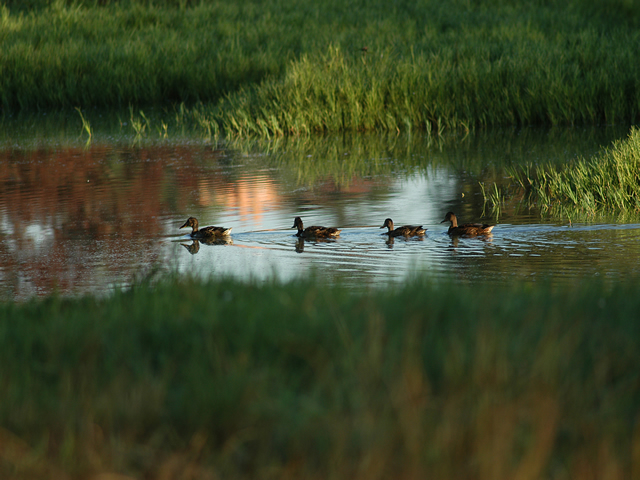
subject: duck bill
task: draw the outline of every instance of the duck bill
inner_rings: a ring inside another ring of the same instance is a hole
[[[188,226],[188,221],[186,222],[180,227],[179,227],[180,229],[184,228]]]

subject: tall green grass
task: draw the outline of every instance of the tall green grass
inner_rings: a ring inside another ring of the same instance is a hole
[[[586,219],[600,217],[637,218],[640,214],[640,129],[633,127],[626,139],[618,140],[595,156],[590,158],[578,158],[565,164],[536,164],[528,162],[521,166],[511,166],[511,184],[503,187],[498,196],[518,199],[539,208],[545,214]],[[496,201],[486,197],[492,203],[496,205]]]
[[[4,49],[0,62],[0,104],[8,111],[79,107],[84,109],[155,105],[164,106],[179,102],[212,101],[248,83],[256,82],[268,75],[278,73],[282,67],[281,55],[287,59],[292,46],[290,40],[271,47],[265,46],[265,35],[274,28],[274,20],[251,4],[222,2],[185,9],[135,3],[100,7],[68,6],[58,2],[37,11],[13,14],[11,9],[4,8],[1,20],[0,38]]]
[[[326,52],[292,61],[281,81],[264,81],[260,86],[230,97],[211,113],[225,132],[262,135],[307,134],[312,132],[385,130],[393,132],[419,130],[440,134],[444,129],[469,129],[488,126],[545,124],[550,125],[599,124],[635,121],[640,103],[635,52],[614,46],[622,37],[612,40],[595,31],[583,32],[581,38],[565,39],[572,47],[551,44],[538,32],[525,30],[514,38],[513,24],[496,31],[488,40],[479,38],[480,32],[464,35],[453,45],[441,45],[436,49],[415,47],[410,53],[386,48],[363,57],[358,51],[347,51],[338,47],[329,47]]]
[[[324,2],[269,0],[264,2],[180,1],[31,1],[28,8],[20,2],[7,2],[1,11],[0,104],[4,112],[57,108],[136,108],[186,103],[194,120],[210,133],[274,135],[323,131],[368,130],[439,132],[448,128],[468,129],[494,125],[550,124],[555,125],[633,122],[638,118],[640,66],[635,46],[639,40],[640,6],[624,1],[507,1],[471,2],[464,0],[413,2]]]
[[[632,478],[640,466],[637,420],[640,410],[638,324],[635,320],[640,303],[636,282],[610,285],[594,281],[563,287],[437,285],[419,280],[390,291],[355,293],[309,281],[290,283],[242,284],[220,281],[200,282],[183,279],[141,284],[105,299],[64,299],[55,296],[22,304],[0,303],[0,443],[0,472],[3,478],[86,478],[99,473],[115,472],[141,478],[200,478],[337,478],[548,479],[582,478],[585,472],[605,472],[608,479]]]

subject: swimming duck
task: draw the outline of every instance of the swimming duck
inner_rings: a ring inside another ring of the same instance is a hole
[[[179,228],[192,227],[192,231],[190,235],[193,238],[201,238],[199,239],[217,237],[229,235],[232,228],[228,228],[213,226],[208,226],[201,229],[198,228],[198,220],[194,217],[189,217],[187,221]]]
[[[384,223],[380,228],[388,227],[388,231],[383,233],[391,237],[402,236],[407,236],[405,237],[424,235],[427,230],[419,226],[407,225],[395,228],[393,222],[391,218],[387,218]]]
[[[330,228],[319,226],[311,226],[304,229],[303,224],[301,217],[295,217],[294,224],[291,228],[297,228],[298,232],[297,232],[296,236],[300,237],[311,238],[332,238],[336,237],[340,235],[340,230],[334,227]]]
[[[481,224],[465,224],[458,226],[456,215],[452,212],[448,212],[441,224],[448,221],[452,223],[447,231],[450,236],[474,236],[490,234],[495,225]]]

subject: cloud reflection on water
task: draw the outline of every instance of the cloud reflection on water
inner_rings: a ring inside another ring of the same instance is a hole
[[[258,279],[276,277],[286,280],[312,272],[328,279],[338,278],[355,286],[388,284],[421,272],[473,281],[484,278],[498,279],[569,272],[575,276],[629,271],[628,255],[607,247],[615,236],[620,247],[639,253],[630,236],[615,235],[613,228],[577,234],[549,223],[550,234],[535,216],[509,211],[490,242],[465,240],[454,246],[439,222],[446,211],[455,210],[464,221],[478,221],[483,213],[478,180],[496,176],[500,170],[481,167],[497,153],[478,148],[470,153],[458,145],[452,150],[417,144],[400,145],[398,140],[386,151],[360,149],[363,157],[356,157],[354,144],[323,142],[324,151],[310,161],[306,151],[287,148],[268,154],[219,149],[197,144],[167,144],[146,146],[94,145],[87,149],[75,146],[0,150],[0,297],[20,299],[57,290],[63,294],[108,293],[112,285],[126,285],[154,265],[186,273]],[[232,239],[227,245],[194,245],[178,230],[185,217],[196,216],[202,225],[233,226]],[[309,223],[343,227],[343,234],[334,242],[298,242],[289,226],[298,214]],[[423,224],[429,231],[422,242],[397,241],[390,246],[377,228],[389,216],[399,224]],[[577,254],[567,254],[564,242],[588,243],[590,248],[579,248]]]

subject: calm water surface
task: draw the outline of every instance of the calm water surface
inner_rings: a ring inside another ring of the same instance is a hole
[[[588,156],[628,132],[618,129],[569,130],[555,131],[502,131],[434,143],[419,137],[352,136],[244,144],[213,145],[203,141],[141,143],[102,139],[87,145],[43,139],[17,138],[0,145],[0,297],[21,300],[56,290],[66,295],[106,294],[156,269],[203,276],[289,280],[313,274],[327,280],[338,279],[352,287],[387,286],[421,274],[470,282],[550,279],[555,282],[574,282],[594,275],[621,281],[640,272],[637,265],[639,224],[581,224],[543,220],[537,212],[506,206],[497,218],[484,208],[479,182],[504,182],[505,167],[522,161],[566,161],[576,156]],[[451,240],[446,234],[447,225],[439,223],[450,209],[462,220],[498,223],[490,238]],[[230,241],[212,245],[192,241],[185,230],[178,229],[190,215],[199,218],[200,224],[233,227]],[[343,230],[339,239],[328,241],[303,241],[294,236],[293,217],[300,215],[307,225],[340,226]],[[421,224],[428,229],[426,238],[388,240],[379,227],[388,216],[397,224]]]

